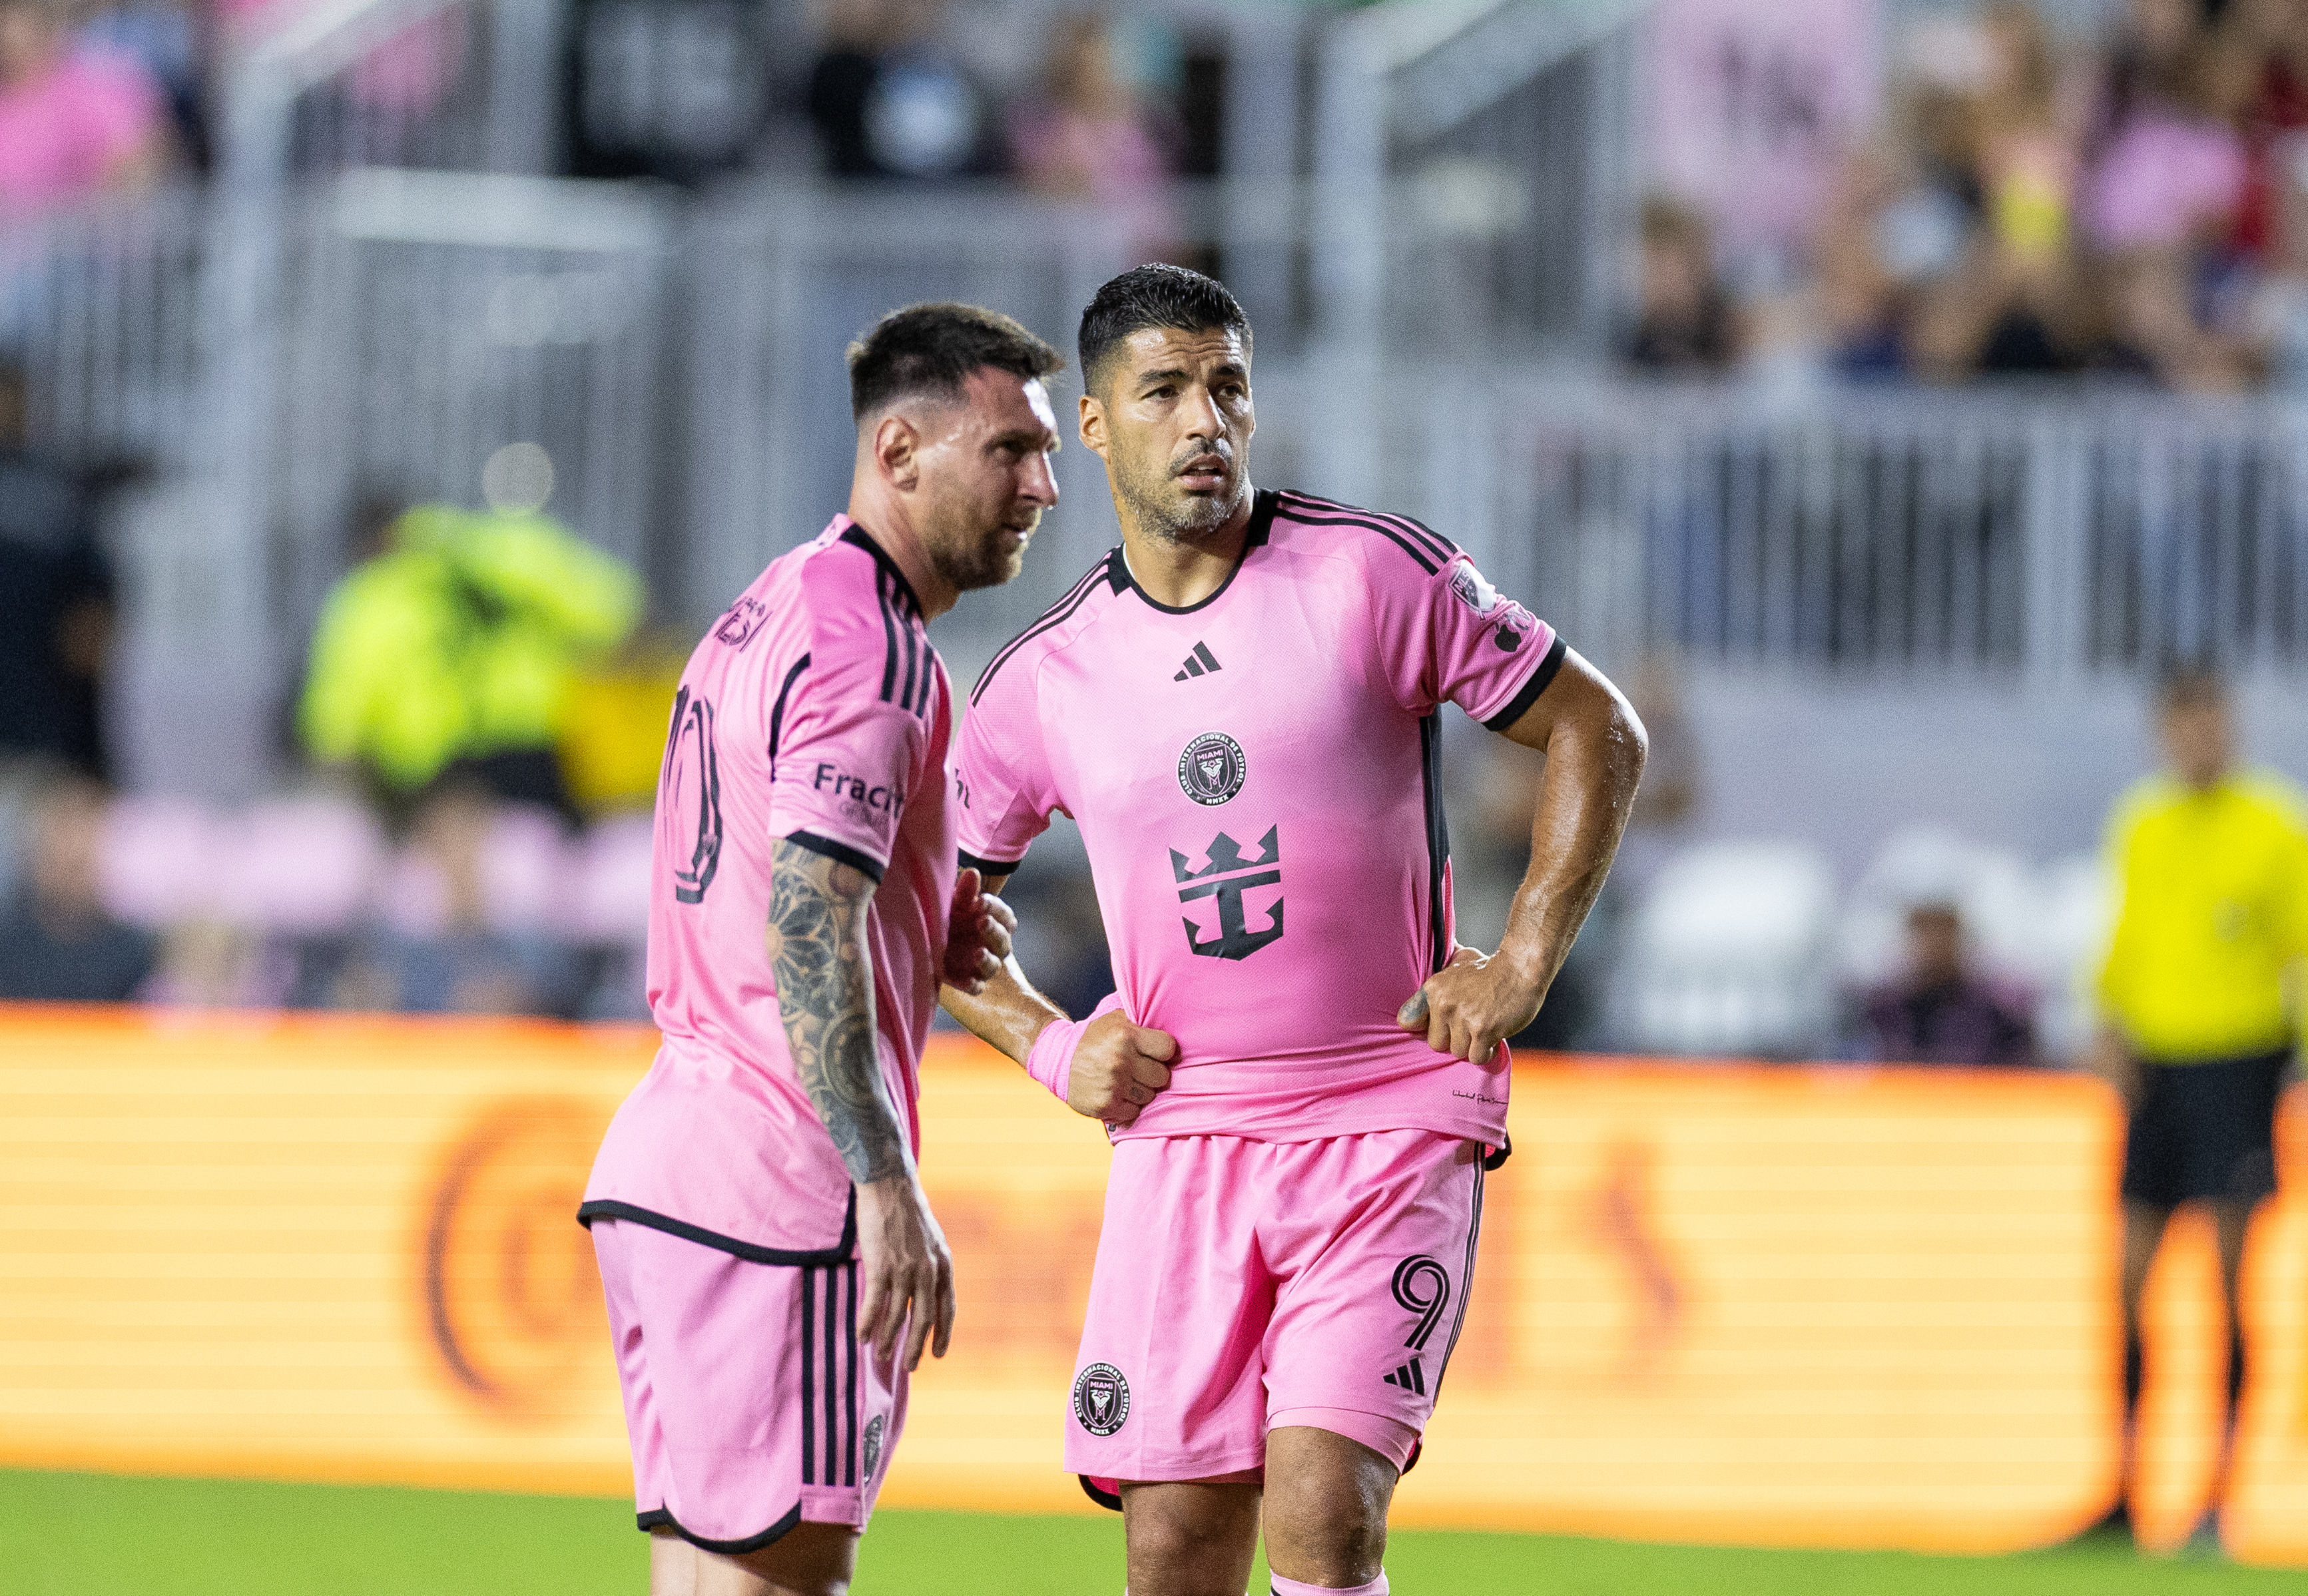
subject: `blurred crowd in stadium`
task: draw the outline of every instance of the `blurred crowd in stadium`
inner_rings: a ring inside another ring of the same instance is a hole
[[[1847,151],[1806,230],[1763,247],[1722,247],[1702,208],[1661,196],[1643,207],[1639,306],[1621,341],[1625,360],[1644,371],[1691,373],[1809,363],[1841,377],[1946,383],[1986,376],[2097,372],[2189,392],[2308,391],[2308,10],[2295,0],[2126,0],[2104,38],[2060,37],[2026,0],[2000,0],[1972,13],[1938,13],[1895,39],[1881,126]]]
[[[938,0],[833,0],[797,75],[791,52],[706,51],[692,63],[692,99],[725,102],[670,118],[637,103],[619,77],[624,20],[614,4],[590,5],[580,30],[578,70],[590,80],[571,112],[566,165],[574,176],[644,176],[686,183],[743,165],[817,169],[835,178],[934,181],[1007,177],[1047,194],[1121,203],[1149,196],[1176,174],[1212,170],[1206,84],[1159,24],[1119,24],[1091,10],[1068,17],[1042,45],[1046,56],[1032,70],[995,74],[952,47]],[[219,138],[216,73],[232,42],[281,25],[311,7],[304,0],[0,0],[0,219],[19,220],[108,193],[135,192],[176,171],[206,172]],[[453,12],[406,30],[365,58],[340,91],[390,153],[394,126],[416,127],[447,94],[469,47],[464,20]],[[715,72],[756,65],[762,82],[719,84]]]
[[[231,812],[150,794],[112,798],[99,710],[115,600],[84,479],[25,452],[20,391],[0,383],[0,995],[639,1016],[650,804],[665,702],[688,639],[655,627],[638,578],[546,518],[380,501],[358,515],[359,564],[330,600],[280,739],[304,772],[271,800]],[[2034,373],[2103,373],[2190,390],[2308,384],[2308,4],[2299,0],[2129,0],[2099,37],[2059,30],[2019,0],[1887,27],[1881,108],[1794,231],[1742,231],[1698,198],[1646,201],[1619,353],[1634,368],[1679,375],[1784,371],[1933,381]],[[2102,887],[2087,835],[2047,866],[1925,831],[1885,839],[1875,865],[1847,887],[1801,847],[1693,841],[1706,777],[1667,657],[1627,672],[1654,739],[1652,776],[1615,886],[1530,1041],[1559,1046],[2021,1063],[2075,1057],[2091,1028],[2079,975],[2100,936]],[[912,185],[1003,177],[1048,194],[1155,203],[1170,177],[1216,173],[1216,64],[1154,19],[1079,14],[1032,38],[1000,73],[935,0],[833,0],[805,47],[700,55],[758,80],[671,110],[621,91],[618,4],[581,5],[561,170],[687,183],[746,167]],[[0,219],[12,220],[211,165],[220,41],[303,3],[0,0]],[[1463,935],[1493,937],[1526,841],[1513,749],[1452,743]],[[1068,1007],[1083,1012],[1110,983],[1087,880],[1056,850],[1012,889],[1035,902],[1028,962]],[[450,11],[378,47],[333,91],[376,124],[420,123],[468,47]]]

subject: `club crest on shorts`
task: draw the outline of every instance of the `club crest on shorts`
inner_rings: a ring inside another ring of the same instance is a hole
[[[1178,761],[1178,780],[1184,793],[1200,805],[1215,806],[1225,804],[1239,792],[1246,778],[1246,760],[1241,746],[1228,734],[1212,730],[1196,737],[1186,746]]]
[[[1099,1437],[1111,1436],[1122,1428],[1128,1416],[1131,1400],[1129,1387],[1122,1373],[1111,1364],[1097,1363],[1082,1368],[1073,1385],[1072,1404],[1077,1421],[1089,1433]]]
[[[868,1421],[864,1435],[862,1469],[862,1477],[869,1481],[874,1475],[881,1458],[884,1431],[884,1416],[876,1414]]]

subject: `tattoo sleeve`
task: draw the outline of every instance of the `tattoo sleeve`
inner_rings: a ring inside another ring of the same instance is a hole
[[[863,872],[782,838],[772,848],[772,897],[768,934],[781,1019],[798,1076],[855,1181],[872,1182],[902,1172],[909,1162],[905,1134],[879,1066],[876,1050],[874,981],[866,939],[866,916],[875,885]]]

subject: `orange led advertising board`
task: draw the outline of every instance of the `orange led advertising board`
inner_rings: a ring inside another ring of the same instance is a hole
[[[1993,1550],[2057,1541],[2096,1519],[2115,1490],[2121,1400],[2114,1284],[2119,1111],[2108,1092],[2071,1076],[1643,1065],[1579,1067],[1523,1060],[1513,1085],[1515,1156],[1489,1183],[1473,1305],[1422,1460],[1400,1488],[1397,1522],[1718,1541]],[[650,1031],[521,1022],[164,1014],[0,1007],[0,1465],[615,1493],[629,1488],[621,1415],[590,1245],[573,1216],[601,1128],[652,1054]],[[941,1037],[924,1068],[925,1178],[955,1253],[961,1313],[950,1358],[924,1367],[885,1502],[1020,1511],[1089,1511],[1058,1453],[1108,1158],[1103,1138],[982,1047]],[[2238,1549],[2263,1561],[2308,1560],[2308,1222],[2289,1198],[2264,1214],[2250,1266],[2254,1376],[2229,1517]],[[2153,1325],[2180,1350],[2150,1357],[2158,1447],[2144,1474],[2183,1511],[2192,1498],[2206,1314],[2219,1311],[2181,1235],[2159,1275]]]

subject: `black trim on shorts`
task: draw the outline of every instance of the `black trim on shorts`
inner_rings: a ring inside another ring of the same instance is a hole
[[[965,850],[959,850],[958,861],[960,868],[976,868],[984,876],[1001,876],[1005,877],[1015,873],[1022,865],[1024,858],[1011,861],[992,859],[976,855]]]
[[[787,834],[784,840],[822,856],[857,869],[866,875],[878,885],[883,880],[886,867],[862,851],[840,841],[806,831],[797,831]]]
[[[1117,1494],[1107,1492],[1096,1486],[1089,1475],[1077,1475],[1078,1480],[1086,1496],[1098,1506],[1118,1513],[1124,1511],[1123,1500]]]
[[[1511,1134],[1502,1131],[1503,1142],[1494,1148],[1487,1148],[1481,1160],[1481,1167],[1486,1172],[1496,1172],[1510,1160],[1513,1152]]]
[[[832,1247],[810,1251],[771,1248],[739,1240],[636,1205],[615,1200],[600,1199],[585,1201],[577,1212],[577,1222],[589,1228],[598,1220],[615,1220],[642,1225],[753,1263],[776,1266],[822,1268],[848,1264],[854,1260],[857,1238],[857,1206],[854,1187],[849,1195],[840,1240]]]
[[[1559,671],[1567,651],[1566,640],[1558,633],[1546,655],[1508,703],[1501,711],[1481,722],[1487,729],[1503,734],[1523,715],[1551,684]]]
[[[1150,607],[1159,613],[1175,616],[1196,613],[1215,602],[1227,592],[1252,554],[1268,542],[1280,496],[1271,490],[1260,490],[1253,495],[1253,505],[1244,545],[1232,568],[1216,590],[1193,604],[1179,607],[1168,606],[1152,599],[1136,582],[1129,568],[1124,548],[1117,544],[1107,557],[1107,579],[1113,591],[1118,596],[1125,592],[1133,592]]]
[[[768,1529],[756,1535],[735,1540],[715,1540],[694,1534],[683,1526],[663,1507],[636,1513],[637,1527],[650,1532],[661,1526],[670,1528],[682,1538],[705,1550],[725,1556],[740,1556],[760,1550],[781,1538],[802,1521],[802,1505],[798,1503]]]

